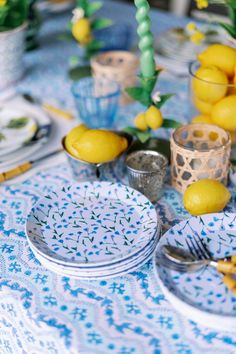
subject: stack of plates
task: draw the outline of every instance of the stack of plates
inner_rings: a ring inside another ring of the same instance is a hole
[[[156,60],[158,64],[171,71],[175,71],[180,74],[188,74],[188,64],[192,61],[197,60],[197,55],[201,52],[212,43],[222,43],[222,37],[221,33],[212,26],[201,25],[200,28],[206,35],[205,41],[199,45],[197,45],[191,42],[185,28],[180,27],[172,28],[169,30],[156,37],[155,42],[155,49],[157,53]]]
[[[26,231],[29,244],[33,252],[42,265],[58,274],[83,279],[89,279],[106,278],[124,275],[126,273],[134,270],[144,264],[152,255],[156,247],[160,233],[160,224],[155,209],[145,196],[127,186],[106,182],[96,182],[92,183],[86,182],[67,187],[55,192],[54,191],[39,201],[32,209],[27,220]]]
[[[47,115],[38,107],[25,101],[22,99],[17,99],[4,103],[0,103],[0,168],[1,172],[18,165],[22,161],[33,155],[37,151],[47,142],[50,135],[51,127],[51,122]]]

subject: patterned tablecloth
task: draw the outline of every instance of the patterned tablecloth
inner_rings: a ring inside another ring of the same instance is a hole
[[[13,184],[0,187],[0,259],[1,263],[0,284],[0,354],[80,354],[104,354],[108,353],[121,354],[175,354],[206,353],[231,354],[236,353],[236,334],[220,332],[200,326],[177,313],[165,298],[154,275],[151,261],[143,267],[125,277],[108,280],[86,282],[58,276],[41,266],[30,250],[24,232],[26,217],[33,204],[49,191],[71,182],[69,167],[66,162],[61,163],[58,159],[58,165],[47,169],[43,169],[20,184]],[[19,90],[27,91],[46,99],[51,103],[56,102],[74,112],[73,100],[70,93],[70,82],[66,74],[69,56],[77,53],[76,45],[59,41],[57,37],[64,29],[69,16],[63,15],[54,15],[47,19],[42,27],[40,49],[26,55],[27,72],[25,77],[19,86]],[[168,227],[189,216],[183,207],[180,195],[167,185],[163,197],[156,208],[164,225]],[[187,85],[185,81],[163,79],[159,82],[162,90],[176,92],[176,96],[165,106],[166,114],[182,119],[186,119]],[[124,20],[124,17],[134,25],[134,8],[121,3],[107,1],[103,12],[117,20]],[[171,26],[184,23],[184,19],[178,19],[159,12],[153,12],[152,17],[155,34]],[[140,106],[133,105],[120,112],[119,125],[126,126]],[[112,175],[106,178],[115,180]],[[233,206],[229,206],[229,210],[234,210]]]

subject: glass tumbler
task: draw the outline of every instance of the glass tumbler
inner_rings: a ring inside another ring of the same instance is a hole
[[[115,120],[119,106],[120,92],[120,88],[119,84],[115,81],[110,80],[103,78],[85,78],[73,83],[72,88],[72,92],[74,97],[77,110],[79,114],[80,119],[90,128],[96,129],[99,128],[110,128],[114,127]]]

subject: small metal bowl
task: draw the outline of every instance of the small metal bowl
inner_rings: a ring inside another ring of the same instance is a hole
[[[71,168],[73,178],[77,181],[92,181],[101,180],[104,174],[103,172],[105,167],[109,164],[111,164],[119,160],[128,150],[133,140],[133,136],[129,134],[124,132],[118,131],[111,131],[115,133],[117,133],[116,134],[126,138],[128,142],[128,146],[126,150],[122,152],[119,156],[112,160],[108,161],[104,163],[90,163],[76,158],[67,151],[65,147],[65,137],[62,138],[62,146],[65,153],[67,157],[69,164]]]

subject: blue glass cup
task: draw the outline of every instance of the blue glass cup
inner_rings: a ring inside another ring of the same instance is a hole
[[[102,47],[100,51],[122,50],[129,50],[132,44],[133,40],[133,30],[131,26],[127,23],[118,21],[120,23],[116,23],[106,28],[95,31],[95,38],[102,43]]]
[[[75,100],[76,107],[78,111],[80,119],[90,128],[96,129],[99,128],[110,128],[114,127],[115,120],[119,106],[119,101],[121,92],[119,84],[115,81],[110,80],[103,78],[85,78],[75,82],[72,86],[72,92],[74,96]]]

